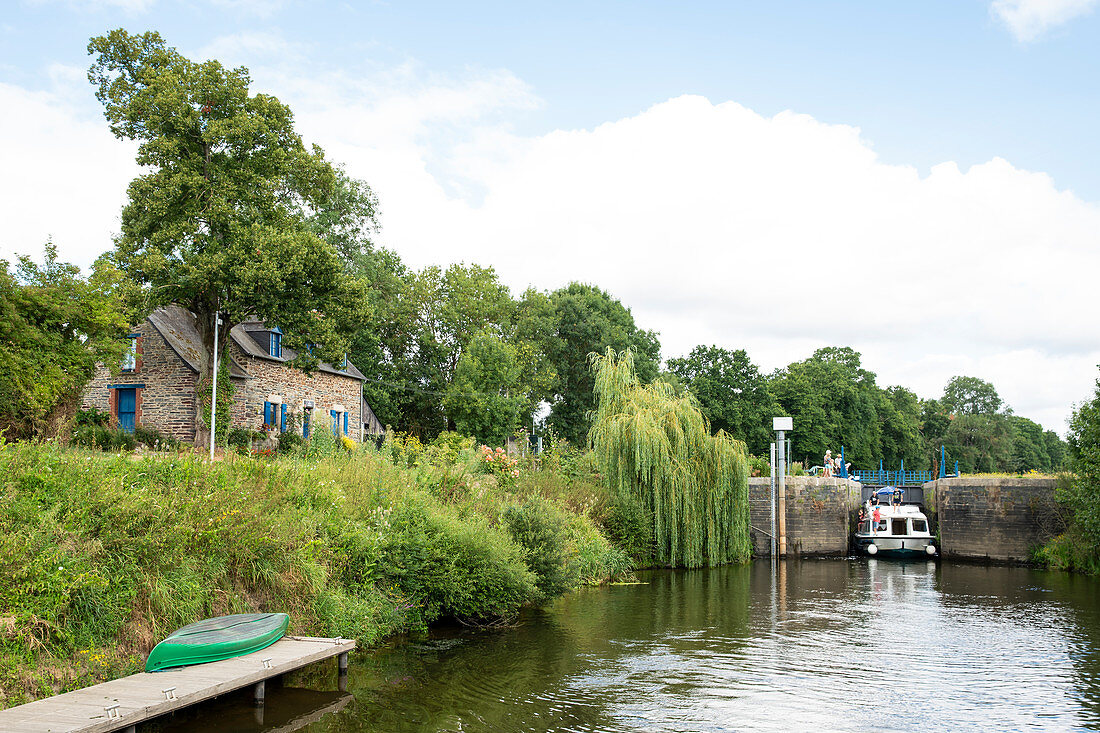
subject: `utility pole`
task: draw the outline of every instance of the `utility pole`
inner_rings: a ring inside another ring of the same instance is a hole
[[[773,428],[776,432],[776,441],[778,449],[778,511],[779,557],[785,557],[787,549],[786,545],[785,522],[785,476],[787,468],[786,443],[785,439],[786,431],[793,431],[793,417],[774,417],[773,422]]]
[[[213,352],[213,364],[212,397],[210,423],[210,433],[209,454],[211,459],[214,459],[215,447],[216,421],[217,386],[218,376],[218,349],[219,327],[221,321],[220,314],[220,308],[215,312],[215,326]]]

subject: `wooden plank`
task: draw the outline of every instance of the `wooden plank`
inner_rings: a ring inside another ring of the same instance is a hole
[[[33,733],[110,733],[209,699],[347,652],[356,648],[353,640],[306,637],[285,637],[268,648],[242,657],[172,670],[152,673],[142,673],[0,711],[0,730]],[[109,719],[106,707],[117,704],[119,716]],[[175,686],[175,699],[167,699],[162,690]],[[270,659],[270,669],[262,665],[264,659]]]

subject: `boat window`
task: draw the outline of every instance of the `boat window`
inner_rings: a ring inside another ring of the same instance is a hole
[[[887,530],[887,520],[883,519],[878,522],[877,531],[879,532],[883,532]]]
[[[866,534],[870,532],[870,520],[863,520],[859,525],[858,532]]]
[[[896,518],[892,520],[892,526],[891,535],[907,535],[907,521],[903,518]]]
[[[926,520],[920,519],[913,519],[912,522],[913,532],[927,532],[927,525]]]

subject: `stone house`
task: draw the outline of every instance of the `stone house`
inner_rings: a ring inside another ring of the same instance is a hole
[[[286,364],[298,354],[282,344],[282,331],[257,320],[239,324],[231,329],[228,348],[230,380],[234,387],[231,411],[231,426],[278,432],[292,430],[306,436],[319,428],[362,441],[366,435],[382,432],[382,427],[362,395],[363,376],[349,360],[339,366],[321,362],[311,375]],[[203,349],[194,314],[176,305],[158,309],[130,333],[131,345],[116,376],[101,364],[83,395],[83,408],[96,407],[110,413],[112,424],[130,431],[137,425],[146,425],[184,441],[193,442],[196,435],[195,414],[196,388]]]

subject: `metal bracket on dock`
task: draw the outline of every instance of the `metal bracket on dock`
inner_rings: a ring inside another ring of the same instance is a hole
[[[265,669],[272,669],[272,658],[265,658],[260,661]]]
[[[339,645],[343,643],[343,641],[344,641],[342,637],[337,636],[332,640],[335,645]]]
[[[175,693],[176,688],[175,686],[163,689],[162,692],[165,696],[165,700],[174,700],[178,699]]]
[[[116,719],[120,718],[120,714],[118,710],[120,706],[119,704],[113,704],[115,705],[106,706],[105,709],[108,719]]]

